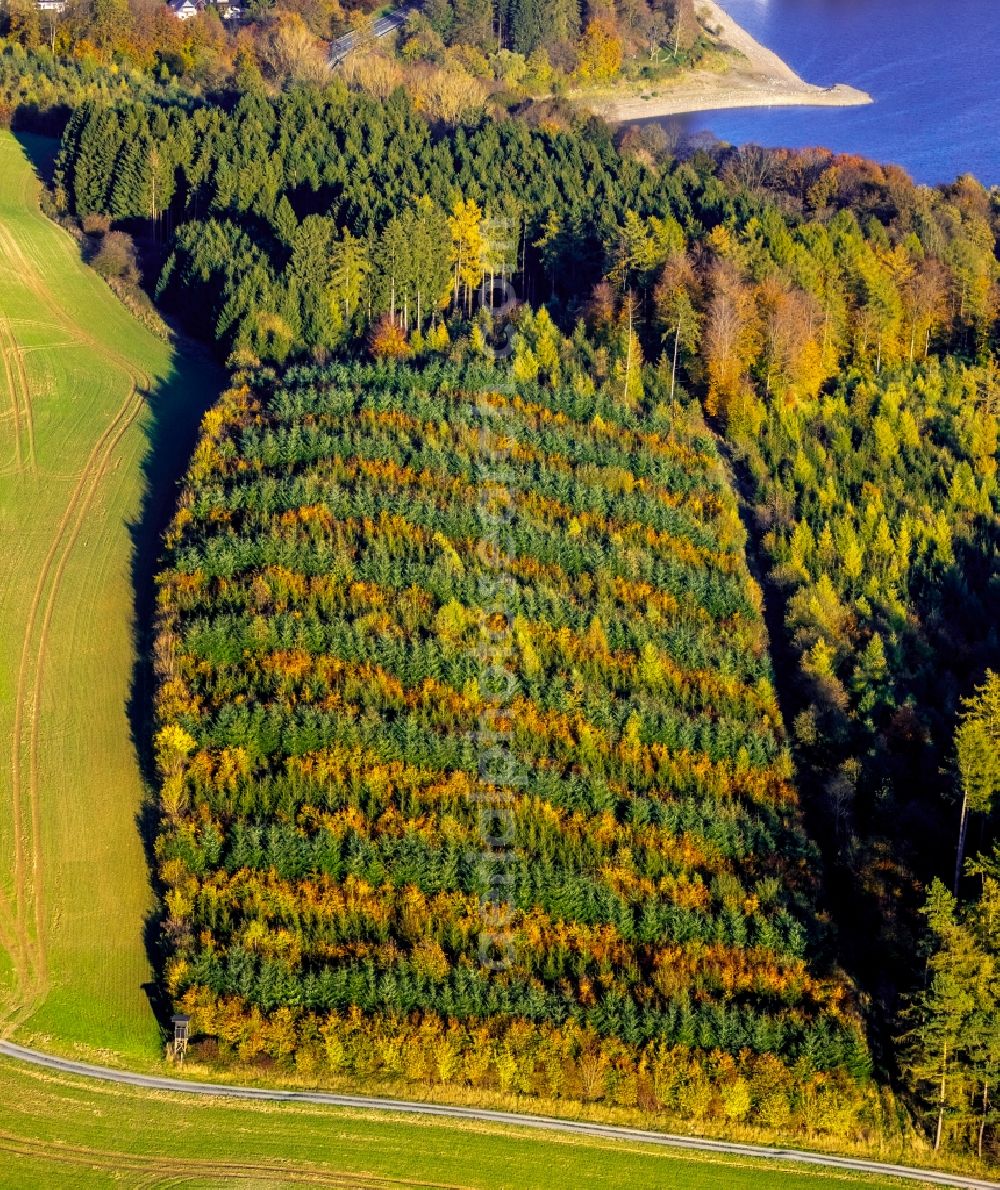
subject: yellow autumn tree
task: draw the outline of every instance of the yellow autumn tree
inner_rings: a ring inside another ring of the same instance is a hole
[[[458,306],[461,292],[464,290],[467,313],[471,313],[473,291],[481,284],[485,273],[486,244],[483,232],[483,213],[473,199],[466,200],[458,198],[453,205],[449,223],[452,244],[449,259],[453,269],[453,305]]]
[[[598,82],[611,80],[619,74],[623,60],[623,49],[621,40],[611,22],[603,18],[595,18],[588,23],[580,45],[577,73],[581,80]]]
[[[196,746],[196,741],[186,730],[177,724],[171,723],[166,725],[157,732],[154,745],[157,764],[161,772],[168,775],[179,772],[187,759]]]
[[[743,388],[746,375],[758,349],[758,314],[751,289],[742,280],[737,269],[725,259],[716,263],[712,276],[712,295],[708,311],[703,342],[707,366],[709,390],[705,406],[712,413],[720,412],[725,416]]]

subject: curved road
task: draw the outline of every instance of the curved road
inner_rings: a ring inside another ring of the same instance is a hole
[[[0,1040],[0,1055],[63,1073],[154,1090],[250,1100],[294,1102],[441,1117],[568,1133],[577,1135],[809,1165],[883,1177],[894,1177],[934,1185],[961,1188],[965,1190],[1000,1190],[1000,1183],[954,1174],[793,1149],[779,1149],[623,1127],[523,1114],[374,1097],[343,1095],[322,1092],[282,1090],[189,1081],[176,1078],[143,1075],[64,1059]]]
[[[417,4],[409,3],[387,13],[379,18],[366,31],[352,31],[336,39],[330,44],[329,59],[332,65],[337,65],[353,50],[369,40],[380,38],[403,26],[418,9]]]

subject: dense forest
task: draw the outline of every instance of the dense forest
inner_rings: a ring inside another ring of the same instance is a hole
[[[160,578],[158,746],[166,818],[156,847],[168,905],[169,991],[205,1032],[220,1036],[243,1056],[324,1058],[335,1070],[362,1062],[357,1049],[401,1030],[424,1040],[406,1057],[397,1045],[388,1073],[427,1067],[449,1080],[634,1104],[640,1087],[652,1103],[661,1063],[699,1067],[705,1096],[721,1063],[742,1090],[718,1086],[732,1119],[776,1115],[807,1127],[806,1108],[818,1094],[839,1115],[866,1105],[856,1083],[869,1065],[848,989],[817,957],[814,852],[802,829],[760,615],[760,594],[745,568],[741,522],[711,437],[656,390],[623,403],[617,389],[597,394],[579,370],[566,386],[519,382],[487,367],[379,365],[289,369],[278,382],[263,374],[231,393],[208,421],[170,537],[170,565]]]
[[[219,105],[80,106],[67,127],[57,174],[58,197],[76,214],[107,213],[121,220],[146,219],[175,229],[157,290],[167,306],[182,307],[195,325],[210,326],[224,344],[279,363],[295,351],[325,352],[348,343],[382,314],[398,312],[405,330],[425,330],[459,292],[466,309],[486,272],[524,279],[525,297],[579,297],[603,276],[606,252],[632,205],[664,213],[658,230],[665,247],[684,239],[673,214],[691,210],[692,198],[710,203],[723,195],[704,196],[697,174],[678,178],[617,154],[607,129],[592,121],[586,135],[491,120],[438,137],[400,91],[384,103],[334,87],[324,90],[296,89],[275,100],[245,94],[231,112]]]
[[[771,902],[807,930],[802,946],[776,933],[773,953],[803,963],[794,999],[775,1011],[756,973],[706,980],[697,964],[668,992],[642,966],[674,924],[628,935],[625,886],[561,907],[532,885],[548,923],[615,924],[623,975],[604,986],[589,941],[549,958],[543,927],[503,1013],[525,1030],[523,1087],[539,1092],[546,1028],[572,1020],[576,1051],[612,1070],[621,1044],[641,1086],[656,1044],[716,1055],[772,1054],[786,1069],[839,1067],[843,1095],[864,1065],[847,1018],[830,1025],[825,978],[857,987],[879,1076],[906,1088],[937,1144],[995,1145],[994,844],[1000,721],[991,671],[1000,670],[996,378],[998,212],[994,197],[969,177],[936,189],[914,186],[901,170],[828,153],[719,148],[678,158],[649,130],[611,131],[552,102],[513,118],[430,111],[396,88],[379,99],[344,85],[289,87],[276,96],[249,74],[243,91],[211,97],[163,89],[127,100],[97,95],[73,107],[57,165],[53,202],[66,218],[108,220],[136,237],[148,285],[167,309],[251,375],[209,425],[175,532],[163,596],[183,694],[160,722],[179,731],[164,753],[167,816],[161,872],[172,890],[172,986],[244,1055],[322,1051],[301,1032],[328,1013],[349,1068],[374,1047],[354,1009],[380,1004],[386,966],[402,1013],[417,1012],[437,1044],[451,1021],[480,1019],[493,988],[454,983],[467,943],[447,895],[476,888],[456,857],[443,886],[434,964],[414,969],[397,903],[383,904],[373,872],[436,880],[469,826],[421,803],[409,749],[435,770],[460,772],[469,758],[440,748],[446,720],[459,738],[476,699],[461,648],[479,621],[435,621],[461,584],[419,569],[453,532],[475,538],[456,398],[506,341],[520,405],[511,424],[527,434],[535,406],[555,412],[543,435],[569,463],[550,476],[535,445],[518,463],[547,536],[519,524],[518,550],[587,579],[588,621],[569,586],[527,599],[519,675],[538,730],[520,742],[541,773],[569,765],[557,787],[533,785],[531,796],[560,810],[550,829],[525,819],[524,853],[587,880],[629,851],[629,889],[698,869],[660,868],[636,841],[568,843],[567,812],[633,830],[632,805],[652,792],[631,769],[599,807],[574,777],[581,744],[565,715],[593,716],[586,766],[627,765],[629,713],[643,690],[641,651],[661,589],[674,596],[678,558],[713,575],[707,610],[722,618],[728,584],[755,589],[723,556],[744,551],[725,483],[699,495],[719,451],[731,467],[762,588],[793,767],[775,706],[729,700],[765,635],[719,656],[703,624],[682,619],[663,649],[682,674],[631,743],[704,759],[711,772],[780,771],[797,808],[779,845],[785,862],[815,837],[825,860],[823,883],[808,891],[782,869]],[[325,939],[355,976],[322,976],[318,923],[285,887],[325,873],[331,902],[364,879],[376,934]],[[353,606],[296,567],[380,557],[367,525],[392,527],[376,588],[398,567],[430,599]],[[632,617],[610,617],[599,582],[626,541],[591,517],[616,520],[626,508],[656,576]],[[373,723],[412,723],[387,793],[371,793],[348,759]],[[632,434],[661,431],[705,456],[656,479],[662,495],[650,500]],[[358,801],[327,808],[292,758],[336,752],[335,785]],[[351,811],[352,871],[340,843],[312,852],[322,816]],[[686,941],[756,953],[758,936],[703,924]],[[400,793],[431,836],[403,861]],[[614,465],[594,455],[593,420],[623,427]],[[740,788],[730,804],[775,828],[763,789]],[[572,478],[580,466],[620,467],[638,486],[625,488]],[[708,903],[684,912],[713,923],[732,911],[705,868]],[[762,851],[742,825],[743,850],[724,855],[739,882]],[[601,630],[573,662],[548,632],[586,633]],[[488,307],[499,281],[520,295],[498,326]],[[494,1050],[481,1078],[496,1086],[508,1039],[486,1032]],[[395,360],[363,373],[328,364],[337,354]],[[351,702],[350,730],[316,710],[329,697]],[[726,681],[689,696],[683,675],[692,668]],[[259,910],[261,923],[233,969],[228,956]],[[704,796],[676,772],[664,784],[671,797]],[[574,695],[563,671],[587,659],[587,684]],[[422,704],[413,691],[426,680],[442,683],[440,700]],[[386,647],[354,627],[365,616],[386,629]],[[309,1002],[288,999],[304,971],[313,975]],[[623,684],[614,667],[630,648],[640,661]],[[230,685],[233,662],[245,655],[248,691]],[[462,1055],[476,1048],[469,1023],[452,1039]],[[673,519],[690,499],[702,500],[692,526]],[[268,566],[298,577],[276,595]],[[674,818],[649,821],[682,837],[688,827]],[[389,812],[395,825],[373,834],[371,820]],[[743,1118],[765,1119],[754,1091]],[[224,748],[233,774],[216,777]]]
[[[79,104],[67,126],[57,172],[57,198],[72,215],[102,214],[153,225],[170,249],[157,291],[226,344],[269,360],[344,346],[385,313],[401,314],[404,330],[421,329],[460,296],[466,305],[485,275],[513,278],[524,300],[547,303],[557,320],[571,319],[590,301],[593,325],[619,317],[625,297],[651,356],[663,346],[703,357],[709,408],[730,419],[754,384],[765,398],[814,397],[845,362],[879,373],[940,350],[975,359],[991,345],[997,300],[994,213],[989,195],[969,178],[938,192],[913,186],[902,171],[820,151],[797,154],[746,149],[680,162],[657,150],[654,133],[627,131],[616,146],[605,124],[558,115],[531,121],[479,117],[452,130],[432,127],[401,90],[382,103],[338,84],[325,88],[295,87],[274,98],[250,91],[233,103],[191,99]],[[702,353],[684,345],[704,330]],[[439,281],[454,269],[454,286]]]
[[[859,874],[883,930],[872,942],[896,955],[888,970],[906,967],[905,935],[896,928],[894,901],[912,895],[907,876],[921,867],[918,857],[940,855],[942,875],[958,850],[959,812],[951,806],[952,784],[941,772],[941,759],[949,753],[957,701],[999,656],[1000,594],[996,567],[1000,537],[996,478],[997,422],[989,372],[944,357],[874,377],[848,372],[820,400],[806,406],[774,408],[755,421],[752,439],[737,435],[754,482],[755,516],[775,586],[784,598],[787,638],[802,667],[795,730],[801,758],[824,784],[827,836],[835,842],[847,870]]]

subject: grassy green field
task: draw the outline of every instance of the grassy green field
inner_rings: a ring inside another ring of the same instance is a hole
[[[557,1187],[704,1190],[826,1190],[861,1185],[894,1185],[861,1181],[850,1176],[713,1157],[481,1125],[459,1125],[443,1120],[416,1120],[289,1104],[250,1105],[144,1092],[18,1068],[0,1060],[0,1100],[6,1105],[0,1125],[0,1187],[48,1186],[98,1187],[116,1178],[124,1185],[216,1186],[235,1182],[266,1187],[301,1184],[361,1187],[420,1185],[547,1190]]]
[[[53,144],[0,135],[0,573],[0,737],[9,743],[0,772],[0,941],[6,957],[0,970],[0,1014],[5,1032],[127,1054],[155,1055],[160,1039],[143,986],[150,978],[142,932],[150,901],[148,867],[136,821],[143,786],[130,731],[129,706],[134,664],[134,579],[151,567],[155,515],[143,510],[147,454],[168,426],[183,440],[218,389],[219,376],[194,360],[184,360],[135,322],[101,280],[81,262],[77,243],[40,212],[34,161],[43,161]]]

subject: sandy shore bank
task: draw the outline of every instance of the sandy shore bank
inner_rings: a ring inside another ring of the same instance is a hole
[[[742,107],[785,106],[853,106],[873,102],[867,93],[845,84],[827,88],[807,83],[777,55],[758,42],[729,16],[715,0],[696,0],[696,7],[703,24],[721,46],[737,51],[724,71],[696,71],[642,92],[616,97],[612,94],[591,98],[588,105],[610,121],[621,122],[692,112]]]

